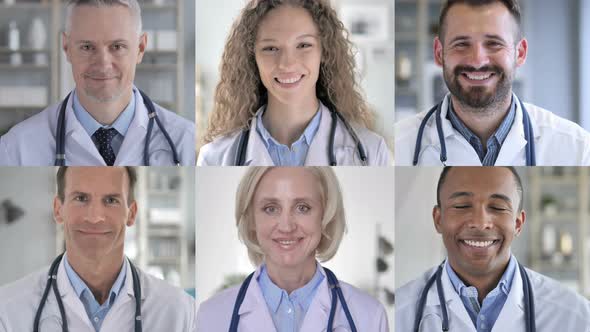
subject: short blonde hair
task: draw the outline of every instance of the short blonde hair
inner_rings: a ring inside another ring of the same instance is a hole
[[[329,167],[304,167],[317,178],[322,200],[323,214],[321,224],[322,232],[320,241],[316,250],[316,258],[322,262],[328,261],[335,255],[346,230],[346,223],[342,195],[338,180],[333,170]],[[272,167],[250,167],[245,175],[241,180],[236,193],[235,217],[239,238],[247,246],[249,259],[255,266],[259,266],[264,260],[264,254],[258,242],[254,224],[253,212],[251,208],[253,198],[260,180]]]

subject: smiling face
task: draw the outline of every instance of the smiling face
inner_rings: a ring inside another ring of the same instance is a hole
[[[448,253],[449,262],[453,268],[460,276],[483,277],[499,271],[503,271],[508,263],[511,254],[510,247],[515,236],[519,234],[525,221],[525,212],[518,210],[519,202],[519,196],[514,177],[509,169],[498,167],[458,167],[450,170],[440,190],[440,207],[435,207],[433,211],[434,224],[438,233],[442,234],[443,241]]]
[[[93,259],[115,255],[122,255],[125,235],[125,228],[134,224],[137,209],[135,201],[129,203],[129,181],[126,168],[112,167],[69,167],[65,174],[64,198],[63,203],[57,195],[54,200],[54,218],[58,224],[63,224],[67,251],[81,256]]]
[[[315,254],[321,238],[322,229],[323,207],[322,195],[316,176],[304,168],[273,168],[262,177],[256,189],[251,206],[257,240],[265,256],[265,262],[270,269],[280,270],[284,268],[290,268],[302,269],[315,264]]]
[[[101,7],[87,6],[82,5],[74,8],[71,17],[71,27],[69,32],[63,34],[63,48],[68,60],[71,64],[75,82],[82,101],[88,99],[94,102],[109,102],[116,101],[121,97],[131,94],[135,73],[136,65],[141,62],[147,43],[147,38],[145,34],[140,35],[137,30],[137,24],[130,11],[127,7],[118,5]]]
[[[255,58],[262,82],[268,91],[268,98],[273,98],[283,104],[289,104],[316,99],[316,85],[319,75],[321,56],[322,51],[318,29],[309,12],[305,8],[283,5],[268,12],[259,25],[256,36],[255,49]]]
[[[489,5],[477,6],[471,6],[464,4],[457,4],[450,8],[445,19],[444,35],[434,40],[434,53],[436,63],[442,66],[445,82],[455,100],[469,107],[479,109],[501,104],[511,97],[512,85],[516,69],[526,61],[527,45],[526,39],[517,40],[517,23],[507,8],[500,1]]]

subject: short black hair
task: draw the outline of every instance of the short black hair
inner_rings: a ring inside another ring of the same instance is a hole
[[[438,36],[442,42],[445,30],[444,25],[447,14],[450,8],[455,5],[460,4],[465,4],[469,6],[475,7],[493,4],[499,2],[503,4],[509,11],[515,20],[518,28],[517,39],[522,39],[521,9],[518,0],[447,0],[443,6],[440,13],[439,20],[439,31]]]
[[[512,174],[517,188],[517,192],[519,195],[519,201],[518,212],[522,211],[523,207],[524,193],[523,188],[522,181],[519,175],[514,167],[508,166],[501,166],[510,170]],[[437,186],[437,206],[439,207],[441,206],[440,193],[442,186],[444,183],[449,172],[454,166],[446,166],[442,171],[439,178]]]
[[[65,198],[65,176],[68,166],[60,166],[56,174],[57,190],[57,195],[60,201],[63,203]],[[126,166],[127,173],[129,181],[128,196],[128,204],[131,204],[135,199],[134,191],[137,180],[137,173],[134,167]]]

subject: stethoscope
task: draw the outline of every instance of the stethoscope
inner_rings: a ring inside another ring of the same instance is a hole
[[[422,318],[429,290],[435,281],[443,318],[442,325],[442,331],[449,331],[449,322],[445,296],[442,284],[441,277],[443,272],[444,262],[438,267],[436,272],[428,281],[421,294],[415,319],[413,331],[415,332],[419,332],[420,322]],[[524,304],[526,332],[535,332],[536,330],[534,309],[535,310],[532,286],[529,278],[524,267],[519,262],[518,264],[520,275],[523,282]]]
[[[67,318],[66,317],[65,311],[57,285],[57,274],[58,268],[64,254],[63,253],[55,259],[50,267],[48,275],[48,280],[40,303],[35,316],[33,332],[39,332],[39,326],[41,315],[49,293],[50,288],[52,288],[57,301],[62,322],[62,332],[68,332]],[[141,302],[141,287],[138,274],[133,264],[129,261],[130,268],[132,273],[135,302],[135,332],[142,332]]]
[[[172,151],[172,157],[175,165],[180,166],[180,162],[178,156],[175,146],[171,138],[161,122],[156,112],[154,104],[144,92],[138,89],[142,97],[147,110],[149,119],[144,150],[144,155],[143,157],[145,166],[149,166],[149,149],[150,139],[153,127],[155,121],[166,139]],[[56,131],[56,153],[55,166],[65,166],[65,116],[68,100],[70,97],[71,93],[69,93],[61,104]]]
[[[359,157],[363,165],[366,165],[367,159],[364,147],[362,143],[353,129],[343,116],[337,111],[330,109],[331,117],[331,126],[329,142],[328,155],[330,166],[337,166],[334,150],[334,143],[337,123],[339,118],[355,142],[359,155]],[[235,159],[235,166],[244,166],[245,164],[246,154],[250,131],[250,125],[248,127],[242,130],[239,141]]]
[[[331,307],[326,331],[330,332],[333,331],[333,325],[337,304],[337,300],[339,299],[352,332],[357,332],[357,330],[339,284],[338,280],[332,271],[326,268],[323,268],[326,274],[328,285],[331,291]],[[251,273],[244,281],[241,286],[238,293],[233,310],[232,317],[230,325],[229,332],[238,332],[238,325],[240,317],[238,312],[241,305],[244,300],[249,285],[254,273]]]
[[[436,117],[436,127],[440,144],[441,145],[440,160],[443,165],[446,166],[447,157],[446,144],[442,127],[441,110],[444,99],[440,103],[431,108],[422,121],[419,128],[414,153],[413,166],[417,165],[421,148],[421,144],[424,133],[425,126],[434,113]],[[531,124],[529,115],[523,103],[519,99],[520,106],[522,110],[523,118],[522,117],[525,139],[527,143],[525,147],[526,163],[527,166],[536,166],[536,158],[535,154],[533,129]]]

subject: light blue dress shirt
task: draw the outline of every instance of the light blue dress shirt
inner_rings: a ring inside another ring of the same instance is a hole
[[[466,286],[453,270],[448,261],[444,264],[451,282],[459,295],[475,327],[477,332],[487,332],[491,331],[505,303],[511,288],[512,283],[517,267],[517,262],[514,256],[511,256],[509,263],[497,286],[490,292],[486,295],[480,307],[478,299],[478,292],[476,288],[472,286]]]
[[[77,295],[83,304],[88,316],[96,331],[98,332],[100,329],[105,317],[115,301],[125,282],[127,267],[127,261],[125,258],[122,268],[113,285],[110,291],[108,300],[101,305],[96,300],[91,291],[85,283],[73,269],[68,262],[66,253],[63,258],[64,260],[65,270],[69,280]]]
[[[272,282],[267,271],[266,266],[263,266],[258,278],[258,282],[272,318],[274,325],[278,332],[300,332],[306,313],[324,277],[320,270],[320,265],[316,263],[316,272],[310,281],[305,285],[289,294]]]
[[[451,122],[452,126],[464,137],[475,150],[477,153],[483,166],[494,166],[503,143],[512,127],[516,113],[516,103],[513,97],[512,100],[511,105],[507,115],[506,115],[498,128],[490,138],[486,141],[486,152],[484,155],[484,147],[480,139],[469,128],[468,129],[455,112],[451,101],[449,104],[448,118]]]
[[[274,139],[264,126],[262,119],[264,112],[259,112],[257,119],[257,132],[260,135],[275,166],[303,166],[311,143],[319,128],[321,117],[321,111],[318,110],[298,140],[293,143],[290,148],[286,145],[280,143]]]
[[[101,127],[107,129],[114,128],[118,133],[113,139],[111,143],[115,155],[117,155],[130,125],[134,117],[136,106],[135,107],[136,97],[134,88],[130,102],[123,112],[118,117],[113,124],[109,126],[105,126],[96,121],[81,104],[75,90],[73,94],[73,106],[74,114],[85,130],[91,138],[98,149],[99,147],[98,143],[92,135]]]

